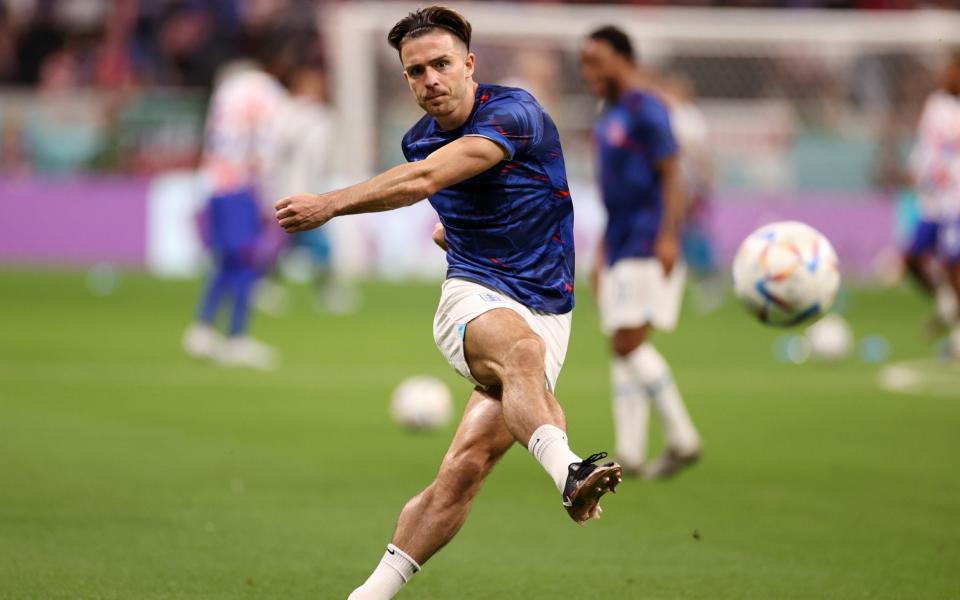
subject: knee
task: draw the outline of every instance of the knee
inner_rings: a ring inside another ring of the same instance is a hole
[[[646,341],[647,335],[647,327],[642,328],[619,330],[615,332],[611,341],[612,349],[615,355],[622,358],[627,356],[639,347]]]
[[[526,375],[543,373],[544,367],[545,353],[546,349],[543,341],[539,336],[530,335],[515,341],[508,351],[506,356],[505,366],[508,371]]]

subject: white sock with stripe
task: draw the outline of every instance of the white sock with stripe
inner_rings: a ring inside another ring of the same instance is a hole
[[[613,392],[613,408],[616,448],[616,455],[624,467],[636,469],[643,465],[646,457],[650,404],[648,396],[633,373],[629,361],[622,358],[615,358],[611,367],[611,376]]]
[[[562,494],[568,474],[568,468],[571,463],[580,462],[582,459],[570,450],[566,433],[555,425],[545,424],[536,429],[528,442],[528,450],[540,463],[554,481],[558,489]]]
[[[392,544],[389,544],[384,555],[374,571],[369,577],[366,582],[351,593],[347,600],[388,600],[394,597],[406,582],[410,580],[415,573],[419,571],[420,567],[411,557]]]
[[[682,453],[700,449],[700,439],[682,399],[669,367],[665,360],[650,342],[645,342],[624,358],[628,362],[635,378],[644,388],[663,422],[668,445]]]

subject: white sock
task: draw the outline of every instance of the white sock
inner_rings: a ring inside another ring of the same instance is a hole
[[[389,544],[383,557],[366,582],[351,593],[347,600],[388,600],[394,597],[405,583],[420,569],[419,565],[408,555],[392,544]]]
[[[632,372],[631,366],[627,360],[617,357],[612,364],[611,373],[613,392],[613,409],[617,457],[626,467],[639,468],[646,459],[646,451],[650,404],[648,396]]]
[[[698,450],[700,445],[700,439],[684,404],[669,367],[665,360],[650,342],[646,342],[637,348],[625,358],[638,382],[643,386],[663,422],[668,446],[681,452]]]
[[[562,429],[550,424],[545,424],[536,429],[528,442],[528,450],[540,463],[554,481],[558,489],[562,494],[568,474],[568,468],[571,463],[581,462],[582,459],[570,450],[566,434]]]
[[[941,280],[936,286],[934,293],[936,309],[937,314],[943,322],[953,326],[957,323],[957,314],[958,312],[957,299],[953,289],[947,282]]]

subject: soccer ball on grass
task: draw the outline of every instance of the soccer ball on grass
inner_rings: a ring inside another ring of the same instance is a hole
[[[391,402],[391,416],[396,423],[409,430],[431,430],[441,428],[450,422],[453,412],[453,404],[451,394],[447,386],[441,381],[433,377],[425,376],[415,376],[402,381],[394,391]]]

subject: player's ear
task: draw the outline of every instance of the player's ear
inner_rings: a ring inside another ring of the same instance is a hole
[[[468,78],[472,76],[474,72],[476,57],[473,52],[468,52],[468,53],[465,59],[465,74]]]

